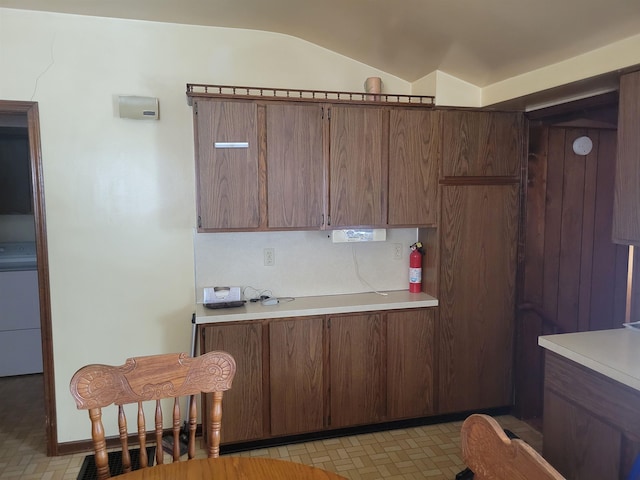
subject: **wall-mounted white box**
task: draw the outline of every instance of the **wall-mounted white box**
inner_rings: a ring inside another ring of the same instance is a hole
[[[363,229],[351,228],[353,229],[333,230],[332,233],[332,243],[355,242],[382,241],[386,241],[386,229]]]
[[[159,116],[159,105],[157,97],[130,96],[119,96],[118,101],[119,117],[140,120],[158,120]]]

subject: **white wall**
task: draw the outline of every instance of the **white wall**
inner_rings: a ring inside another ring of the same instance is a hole
[[[194,240],[195,204],[193,132],[191,110],[186,101],[185,83],[206,83],[351,91],[361,91],[366,77],[381,76],[387,92],[409,93],[408,83],[304,41],[277,34],[232,29],[200,27],[0,9],[0,99],[34,101],[39,103],[49,256],[58,435],[60,443],[89,438],[87,412],[77,412],[67,386],[74,371],[88,362],[120,363],[128,356],[174,351],[188,351],[190,343],[190,320],[195,300]],[[119,119],[114,108],[114,97],[120,94],[158,96],[160,103],[160,121],[140,121]],[[268,241],[277,250],[276,272],[280,271],[289,239]],[[358,250],[361,265],[372,265],[372,258],[365,249]]]
[[[552,65],[519,75],[482,88],[482,105],[490,105],[581,80],[640,64],[640,34]]]
[[[444,72],[436,71],[437,86],[436,93],[436,104],[440,106],[452,106],[481,107],[481,89],[467,82],[463,81]]]
[[[438,71],[436,70],[421,78],[411,84],[411,93],[414,95],[419,95],[436,96],[437,90],[437,75]]]
[[[0,8],[0,99],[39,102],[48,237],[58,433],[61,443],[88,438],[86,412],[77,412],[68,391],[68,381],[77,367],[90,362],[118,363],[128,356],[189,349],[190,317],[196,300],[194,258],[195,201],[192,118],[184,93],[186,82],[348,91],[361,91],[366,77],[381,76],[385,93],[410,94],[411,86],[407,82],[304,41],[273,33],[76,16]],[[278,274],[285,266],[279,259],[306,259],[311,252],[299,248],[299,239],[311,234],[280,234],[240,234],[236,239],[253,241],[258,257],[246,266],[226,265],[224,270],[239,272],[237,277],[197,270],[202,283],[248,283],[249,272],[262,272],[251,280],[284,295],[294,295],[299,285],[287,284]],[[404,261],[396,269],[382,245],[354,247],[364,276],[379,289],[400,287]],[[362,288],[349,263],[350,247],[318,244],[316,250],[327,256],[340,274],[332,284],[330,268],[320,276],[322,291],[345,292]],[[160,99],[160,122],[118,119],[113,99],[120,94],[155,96]],[[537,75],[485,88],[481,97],[484,105],[549,86],[537,83]],[[207,256],[210,248],[227,247],[224,234],[195,240],[213,270],[219,266],[215,257]],[[267,271],[260,266],[262,245],[276,248],[276,266]],[[607,52],[625,52],[623,63],[638,57],[638,39],[632,39],[619,48]],[[594,56],[595,67],[576,74],[586,76],[613,65],[610,59]],[[408,243],[414,230],[399,233],[399,242]],[[301,295],[312,291],[311,284],[301,284]],[[374,280],[383,271],[385,280],[379,286]],[[386,258],[377,272],[374,267],[381,258]]]
[[[430,95],[435,97],[435,104],[439,106],[464,107],[480,107],[482,89],[470,83],[463,81],[440,70],[436,70],[416,81],[411,84],[411,93],[415,95]]]

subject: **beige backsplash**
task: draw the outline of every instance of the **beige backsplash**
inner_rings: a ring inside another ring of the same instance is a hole
[[[417,240],[417,228],[407,229],[388,229],[386,242],[332,243],[330,231],[289,232],[221,233],[194,234],[196,300],[201,303],[203,295],[202,288],[209,286],[230,286],[251,287],[257,290],[270,290],[273,296],[306,296],[355,293],[377,290],[402,290],[408,288],[408,270],[409,246]],[[273,248],[275,252],[275,265],[264,267],[263,248]],[[394,258],[394,244],[401,244],[403,256],[399,261]],[[362,278],[369,286],[362,282],[358,276],[358,272]]]

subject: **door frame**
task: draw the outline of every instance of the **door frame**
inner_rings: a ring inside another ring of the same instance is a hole
[[[29,101],[14,101],[0,100],[0,114],[26,116],[27,122],[29,145],[31,183],[36,245],[39,301],[44,388],[46,451],[47,456],[58,456],[57,426],[55,400],[54,366],[51,315],[49,274],[43,174],[40,132],[38,103]]]
[[[518,270],[519,271],[516,316],[516,348],[514,360],[514,377],[515,393],[514,416],[527,420],[541,428],[543,408],[544,358],[543,350],[530,340],[541,335],[567,332],[555,320],[555,312],[546,312],[543,307],[543,260],[545,245],[545,214],[547,203],[546,183],[549,175],[547,171],[549,151],[545,137],[550,129],[616,130],[617,124],[618,92],[609,92],[528,112],[526,116],[529,121],[525,189],[522,206],[524,219]],[[536,183],[539,189],[533,188]]]

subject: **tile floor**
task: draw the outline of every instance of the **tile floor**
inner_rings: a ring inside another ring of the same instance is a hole
[[[322,440],[243,452],[235,455],[273,457],[308,464],[339,473],[346,478],[356,480],[393,479],[454,479],[456,473],[464,468],[460,453],[459,431],[462,421],[434,425]],[[0,479],[76,479],[86,453],[56,457],[45,457],[44,418],[42,396],[42,375],[29,376],[0,378]],[[502,416],[497,418],[503,427],[512,431],[540,451],[542,441],[542,435],[527,424],[509,416]]]

